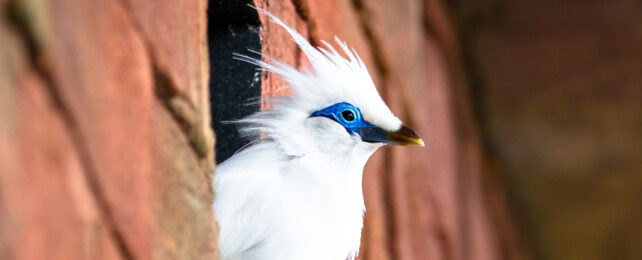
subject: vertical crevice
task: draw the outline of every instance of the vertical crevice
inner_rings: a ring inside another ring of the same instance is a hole
[[[385,210],[385,224],[386,234],[388,234],[388,245],[386,245],[390,256],[393,260],[399,258],[399,253],[396,248],[394,239],[397,237],[397,229],[394,227],[396,226],[394,222],[395,203],[392,194],[394,193],[394,189],[392,187],[394,183],[392,176],[386,173],[392,172],[393,168],[392,160],[391,158],[392,154],[390,150],[386,151],[381,151],[384,152],[383,169],[379,183],[380,187],[383,192],[383,196],[382,200],[384,205],[382,206]]]
[[[153,63],[153,75],[154,89],[159,100],[167,110],[172,117],[177,123],[187,138],[192,150],[198,158],[205,158],[211,148],[208,147],[208,143],[199,133],[198,128],[200,125],[196,116],[196,109],[187,97],[178,92],[175,84],[169,74],[163,70],[155,63]]]
[[[297,14],[304,22],[306,24],[306,28],[308,32],[308,40],[311,44],[316,46],[320,45],[320,40],[317,34],[317,25],[315,21],[311,17],[310,13],[310,9],[308,1],[302,0],[291,0]]]
[[[314,45],[319,45],[319,39],[317,36],[317,29],[316,24],[310,16],[310,12],[308,2],[303,0],[290,0],[295,8],[296,13],[300,19],[304,22],[307,30],[307,38],[310,43]],[[295,64],[297,69],[302,69],[302,59],[303,53],[301,49],[297,47],[295,51]]]
[[[197,109],[194,103],[183,93],[179,91],[180,87],[171,76],[170,72],[159,64],[154,46],[140,24],[137,21],[130,2],[126,0],[119,0],[120,4],[131,19],[131,23],[141,39],[143,43],[151,62],[153,78],[154,81],[153,86],[157,96],[163,105],[177,122],[188,139],[190,146],[199,158],[205,158],[211,149],[208,138],[199,129],[202,125],[201,119],[196,117]]]
[[[382,96],[387,97],[385,85],[390,76],[389,69],[389,65],[385,58],[383,47],[380,41],[374,34],[374,32],[367,17],[369,17],[368,10],[366,10],[365,4],[364,0],[352,0],[351,2],[354,9],[358,17],[360,26],[362,31],[363,32],[370,47],[372,56],[377,74],[380,76],[382,84]]]
[[[454,259],[453,246],[452,242],[447,233],[443,220],[443,215],[441,209],[437,200],[434,196],[430,195],[429,199],[431,207],[434,211],[435,218],[433,221],[432,226],[435,232],[436,239],[439,244],[439,247],[443,249],[443,258],[446,260],[450,260]]]
[[[467,95],[467,93],[462,93],[461,90],[465,83],[460,78],[461,64],[456,33],[457,29],[451,22],[449,11],[441,1],[424,1],[422,23],[425,40],[434,42],[448,71],[450,84],[453,88],[449,90],[450,110],[452,111],[453,123],[456,134],[456,148],[459,152],[459,158],[463,157],[467,158],[468,155],[461,152],[465,150],[462,146],[468,142],[462,142],[462,127],[467,127],[460,122],[466,119],[465,109],[469,106],[460,103],[467,100],[461,100],[461,95]],[[468,198],[469,188],[464,185],[467,184],[468,178],[464,173],[470,171],[458,162],[456,172],[456,179],[461,180],[466,180],[466,182],[458,182],[456,185],[458,214],[456,222],[460,231],[458,235],[461,239],[461,250],[459,253],[465,258],[469,258],[470,239],[468,218],[469,212],[466,200]],[[440,221],[434,224],[434,228],[441,247],[444,251],[444,258],[453,260],[456,254],[452,239],[448,234],[443,224],[443,216],[437,213],[436,215]],[[430,198],[433,203],[433,208],[438,212],[438,202],[434,198]]]
[[[55,108],[59,110],[62,120],[67,128],[75,151],[81,163],[84,175],[84,179],[102,216],[114,242],[120,252],[122,259],[128,260],[135,259],[131,250],[127,244],[125,236],[118,226],[117,221],[106,197],[105,192],[102,187],[88,147],[83,138],[80,130],[68,107],[66,106],[49,73],[42,65],[37,65],[33,67],[44,83],[43,88],[51,100]]]
[[[210,1],[208,8],[208,35],[211,67],[210,74],[210,103],[212,115],[211,125],[216,135],[216,159],[217,163],[224,161],[248,143],[237,130],[237,126],[230,122],[244,117],[259,111],[260,105],[257,98],[261,96],[261,73],[256,66],[233,58],[233,53],[244,54],[251,54],[249,50],[258,52],[262,50],[260,35],[260,21],[257,11],[248,6],[252,1],[245,0],[241,1]]]

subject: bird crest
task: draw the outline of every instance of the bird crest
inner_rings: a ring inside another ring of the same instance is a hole
[[[364,63],[354,50],[348,47],[346,43],[335,37],[335,43],[339,46],[343,56],[329,43],[322,40],[322,46],[317,47],[313,46],[304,37],[270,13],[262,9],[254,7],[288,32],[292,39],[309,61],[311,67],[301,71],[283,61],[270,57],[263,56],[263,60],[243,55],[235,54],[236,59],[254,64],[265,70],[282,78],[289,85],[285,86],[291,91],[292,96],[272,97],[267,98],[270,108],[237,121],[243,125],[241,132],[255,140],[260,136],[266,137],[273,140],[279,140],[297,133],[297,129],[301,130],[301,123],[307,118],[321,110],[342,103],[349,104],[357,109],[361,118],[370,125],[378,127],[386,131],[395,131],[401,128],[401,121],[393,115],[380,96]]]

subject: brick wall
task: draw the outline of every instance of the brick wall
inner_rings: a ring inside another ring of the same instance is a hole
[[[209,127],[208,84],[208,65],[206,39],[206,1],[85,0],[81,1],[62,0],[44,1],[1,0],[0,8],[0,259],[213,259],[215,254],[215,229],[210,208],[212,197],[210,181],[213,164],[213,136]]]

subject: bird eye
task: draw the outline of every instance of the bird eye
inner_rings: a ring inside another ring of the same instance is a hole
[[[346,121],[350,122],[355,120],[355,113],[350,110],[346,110],[342,112],[341,115]]]

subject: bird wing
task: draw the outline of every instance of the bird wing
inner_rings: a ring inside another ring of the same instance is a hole
[[[270,216],[268,209],[278,200],[273,196],[280,187],[280,179],[277,166],[274,162],[279,159],[274,158],[274,153],[267,153],[259,146],[249,148],[237,154],[218,166],[214,175],[214,182],[216,189],[216,198],[213,206],[216,217],[220,227],[220,250],[224,259],[240,259],[251,258],[252,252],[261,247],[270,233],[269,227],[273,227],[270,222],[275,221],[274,216]]]

